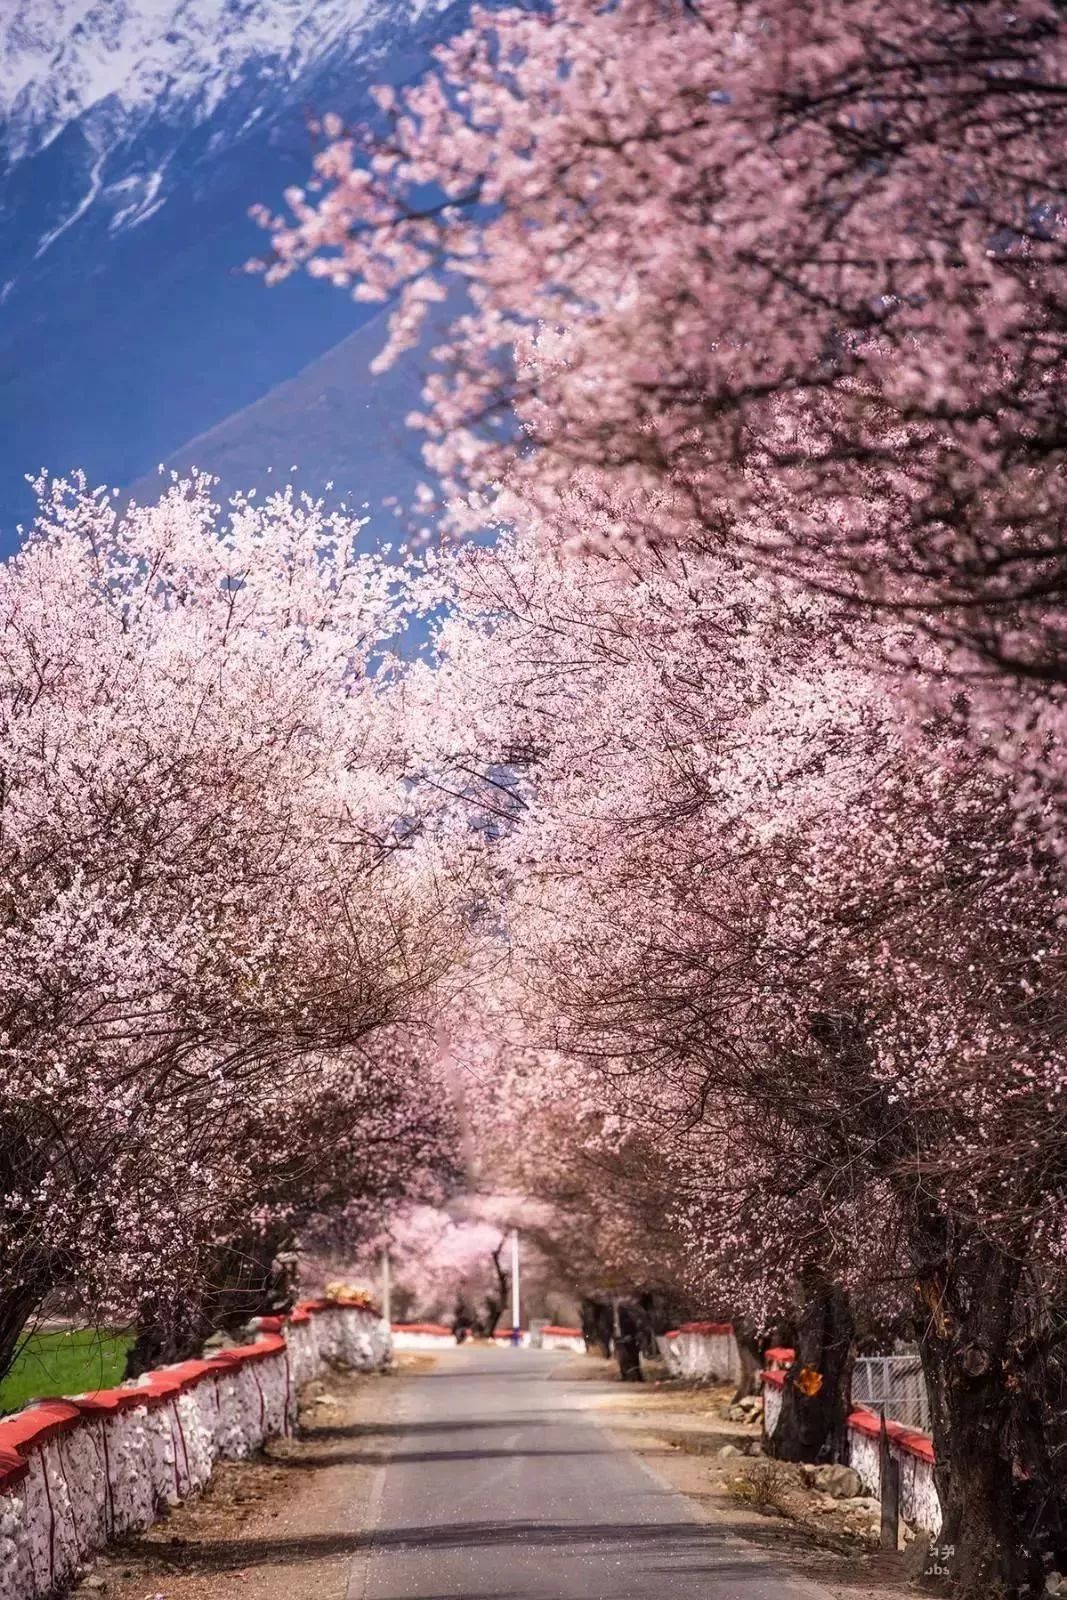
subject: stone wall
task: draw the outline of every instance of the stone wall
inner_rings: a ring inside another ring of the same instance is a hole
[[[667,1333],[658,1343],[672,1374],[686,1379],[737,1383],[741,1374],[741,1363],[732,1325],[728,1323],[688,1322]]]
[[[899,1466],[901,1515],[910,1526],[923,1533],[936,1534],[941,1525],[941,1511],[934,1480],[934,1453],[932,1441],[927,1435],[889,1420],[886,1424],[890,1453]],[[855,1468],[866,1494],[880,1498],[880,1450],[881,1418],[864,1409],[856,1409],[848,1418],[848,1464]],[[780,1366],[762,1373],[764,1405],[764,1432],[766,1437],[773,1435],[781,1410],[786,1373]]]
[[[729,1323],[687,1322],[659,1339],[660,1350],[673,1376],[695,1381],[737,1382],[741,1373],[740,1359],[732,1327]],[[900,1501],[902,1517],[915,1529],[933,1534],[940,1528],[941,1514],[934,1481],[934,1451],[929,1436],[891,1421],[887,1425],[891,1453],[900,1466]],[[848,1418],[848,1463],[856,1468],[866,1493],[878,1497],[880,1489],[879,1448],[880,1418],[860,1408]],[[765,1353],[768,1369],[762,1375],[765,1436],[773,1434],[780,1415],[786,1373],[793,1360],[793,1350],[776,1348]]]
[[[297,1389],[331,1364],[366,1371],[388,1363],[391,1343],[388,1330],[373,1310],[318,1300],[298,1307],[289,1318],[259,1318],[254,1343],[224,1350],[212,1357],[154,1370],[131,1384],[72,1398],[42,1401],[0,1422],[0,1600],[42,1600],[69,1587],[108,1540],[144,1530],[162,1511],[204,1488],[217,1460],[247,1457],[271,1438],[288,1433],[295,1422]]]
[[[941,1510],[934,1480],[934,1452],[932,1442],[927,1435],[888,1421],[886,1427],[891,1455],[899,1467],[900,1512],[906,1523],[921,1531],[936,1535],[941,1523]],[[880,1498],[880,1417],[863,1409],[853,1412],[849,1419],[849,1463],[857,1470],[866,1493]]]
[[[446,1325],[430,1323],[393,1323],[391,1328],[393,1348],[399,1350],[430,1349],[456,1345],[454,1331]]]
[[[585,1354],[586,1344],[582,1329],[558,1325],[548,1324],[539,1329],[540,1347],[550,1350],[559,1350]]]

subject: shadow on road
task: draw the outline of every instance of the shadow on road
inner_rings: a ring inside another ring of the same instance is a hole
[[[545,1457],[557,1458],[600,1457],[606,1452],[596,1449],[582,1450],[554,1449],[496,1449],[465,1451],[437,1450],[409,1451],[390,1451],[358,1450],[333,1452],[329,1458],[331,1464],[396,1465],[442,1462],[467,1463],[495,1459],[511,1461]],[[278,1464],[285,1469],[316,1471],[320,1466],[318,1461],[294,1458],[280,1460]]]
[[[514,1547],[518,1549],[615,1548],[633,1555],[637,1550],[662,1549],[672,1561],[653,1570],[669,1573],[673,1561],[699,1551],[709,1553],[724,1542],[706,1527],[685,1522],[610,1527],[603,1524],[515,1521],[413,1526],[377,1531],[369,1536],[342,1534],[169,1544],[165,1551],[168,1566],[178,1571],[193,1570],[202,1573],[222,1573],[261,1565],[288,1565],[318,1560],[325,1556],[351,1556],[359,1550],[458,1550]],[[141,1549],[141,1540],[131,1540],[122,1546],[128,1556],[161,1554],[158,1543]],[[717,1576],[732,1571],[733,1562],[713,1562]],[[479,1595],[479,1600],[497,1600],[494,1596]]]
[[[436,1422],[416,1422],[374,1423],[368,1426],[358,1424],[334,1426],[313,1423],[314,1440],[351,1439],[370,1433],[377,1437],[407,1437],[426,1434],[451,1435],[472,1431],[480,1434],[492,1429],[506,1429],[513,1432],[517,1426],[516,1419],[510,1415],[492,1418],[481,1417],[476,1420],[444,1423]],[[548,1423],[558,1415],[569,1419],[573,1416],[572,1412],[543,1409],[538,1412],[538,1421]]]

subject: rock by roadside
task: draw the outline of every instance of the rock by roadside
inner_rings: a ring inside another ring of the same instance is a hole
[[[751,1505],[758,1511],[791,1519],[819,1541],[856,1541],[872,1549],[879,1547],[881,1511],[878,1499],[864,1495],[858,1475],[850,1467],[797,1465],[764,1458],[757,1461],[738,1461],[736,1473],[725,1481],[726,1491],[743,1504]],[[904,1527],[905,1545],[915,1538],[912,1530]]]
[[[750,1423],[762,1423],[763,1401],[761,1396],[757,1395],[744,1396],[735,1404],[731,1404],[725,1411],[726,1420]]]

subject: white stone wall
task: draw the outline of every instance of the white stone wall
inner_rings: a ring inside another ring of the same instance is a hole
[[[890,1452],[899,1467],[901,1517],[911,1526],[922,1533],[937,1534],[941,1524],[941,1510],[934,1479],[934,1466],[932,1462],[908,1449],[897,1440],[890,1439]],[[858,1473],[866,1493],[880,1498],[880,1440],[869,1433],[850,1426],[848,1433],[849,1463]]]
[[[855,1430],[849,1430],[848,1439],[848,1451],[849,1463],[859,1475],[865,1494],[880,1498],[880,1452],[878,1440]]]
[[[656,1340],[661,1358],[666,1366],[671,1377],[680,1376],[680,1364],[678,1353],[675,1348],[675,1339],[668,1335],[658,1335]]]
[[[763,1405],[763,1422],[764,1432],[768,1437],[775,1431],[782,1410],[783,1398],[782,1388],[778,1385],[772,1383],[764,1382],[762,1387]]]
[[[448,1327],[423,1324],[413,1325],[394,1325],[391,1331],[392,1348],[396,1350],[439,1349],[455,1345],[455,1335]]]
[[[909,1431],[890,1424],[890,1451],[900,1468],[900,1509],[903,1519],[913,1528],[923,1533],[936,1534],[941,1526],[941,1511],[934,1480],[934,1463],[928,1459],[929,1441],[922,1435],[911,1433],[911,1448],[906,1441]],[[880,1463],[880,1438],[873,1426],[877,1420],[870,1414],[857,1410],[848,1428],[848,1462],[858,1473],[865,1493],[880,1499],[881,1478]],[[765,1372],[762,1387],[764,1406],[764,1435],[772,1436],[779,1419],[783,1401],[782,1387]],[[857,1420],[863,1421],[863,1425],[854,1425]]]
[[[548,1350],[558,1350],[584,1353],[586,1349],[584,1337],[579,1333],[562,1333],[544,1331],[541,1338],[541,1347]]]
[[[25,1483],[0,1496],[0,1594],[20,1596],[34,1593],[31,1560],[30,1540],[25,1535],[27,1520],[26,1487]],[[40,1521],[36,1538],[47,1537],[46,1525]]]
[[[357,1319],[342,1310],[324,1312],[316,1317],[314,1324],[319,1343],[319,1359],[356,1371],[377,1370],[387,1363],[393,1344],[389,1328],[381,1318],[368,1315]]]
[[[294,1391],[313,1379],[318,1371],[319,1361],[318,1344],[315,1329],[321,1315],[313,1317],[306,1313],[302,1319],[294,1319],[286,1324],[286,1339],[289,1356],[291,1385]]]
[[[661,1349],[666,1346],[668,1363],[673,1375],[692,1380],[718,1381],[736,1383],[741,1375],[740,1357],[733,1331],[724,1326],[692,1324],[685,1325],[667,1335],[661,1344]]]
[[[290,1324],[267,1318],[255,1344],[224,1353],[210,1363],[190,1363],[149,1374],[133,1385],[56,1408],[43,1404],[0,1422],[0,1600],[44,1600],[70,1586],[108,1539],[145,1529],[163,1509],[204,1488],[218,1459],[245,1457],[293,1427],[297,1389],[329,1363],[362,1371],[386,1365],[390,1354],[389,1330],[375,1313],[356,1306],[316,1306]]]
[[[916,1529],[935,1534],[939,1531],[942,1519],[941,1508],[934,1481],[934,1465],[906,1452],[894,1451],[900,1463],[900,1501],[902,1517]]]
[[[151,1470],[152,1436],[146,1407],[116,1413],[106,1424],[97,1424],[107,1452],[105,1475],[110,1487],[109,1504],[112,1536],[121,1536],[148,1526],[154,1518],[157,1502],[155,1477]]]

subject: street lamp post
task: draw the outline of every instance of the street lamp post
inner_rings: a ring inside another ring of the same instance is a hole
[[[518,1346],[520,1338],[521,1318],[519,1236],[517,1229],[513,1229],[511,1239],[512,1314],[512,1344]]]
[[[391,1322],[391,1266],[388,1248],[383,1248],[381,1258],[381,1304],[382,1318],[388,1326]]]

